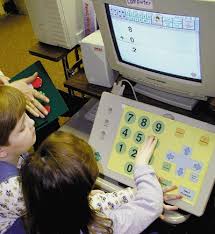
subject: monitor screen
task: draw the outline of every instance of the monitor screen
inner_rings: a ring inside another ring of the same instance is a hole
[[[109,24],[115,48],[119,61],[150,71],[159,73],[170,76],[173,78],[177,78],[190,80],[198,82],[202,80],[200,65],[199,25],[200,20],[199,17],[167,14],[142,10],[133,9],[125,7],[117,6],[110,4],[105,4]]]

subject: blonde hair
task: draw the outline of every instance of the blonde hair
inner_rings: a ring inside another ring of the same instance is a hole
[[[0,146],[4,146],[9,144],[8,140],[11,133],[15,127],[18,121],[24,113],[25,111],[26,103],[24,95],[17,89],[9,86],[3,85],[5,86],[0,86]]]
[[[35,154],[28,158],[21,170],[23,192],[28,214],[29,222],[29,233],[51,233],[53,234],[58,233],[80,233],[80,229],[84,233],[97,233],[96,229],[101,233],[112,233],[112,222],[109,218],[102,217],[91,208],[89,202],[88,197],[94,185],[99,172],[93,151],[89,144],[82,140],[72,134],[58,131],[52,134],[44,141]],[[71,216],[67,215],[71,212]]]

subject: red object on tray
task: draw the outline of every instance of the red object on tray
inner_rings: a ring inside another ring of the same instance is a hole
[[[48,112],[49,114],[51,110],[51,107],[48,105],[44,106],[44,107]]]
[[[35,80],[31,83],[34,89],[35,88],[40,88],[42,85],[42,80],[38,75]]]

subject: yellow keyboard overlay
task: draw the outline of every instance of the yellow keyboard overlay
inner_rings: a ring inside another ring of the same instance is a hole
[[[183,200],[192,205],[195,205],[209,164],[215,147],[215,134],[209,132],[195,127],[148,112],[129,106],[125,106],[121,117],[120,122],[109,159],[108,164],[109,169],[118,173],[132,178],[133,174],[135,157],[141,144],[143,144],[148,135],[155,135],[158,139],[158,143],[157,145],[150,163],[155,170],[157,175],[161,178],[161,182],[163,186],[177,185],[178,189],[175,192],[183,195]]]

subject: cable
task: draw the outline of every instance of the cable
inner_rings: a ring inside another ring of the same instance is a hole
[[[138,99],[136,95],[136,93],[133,86],[128,80],[123,79],[119,81],[118,84],[122,86],[122,82],[127,82],[130,86],[132,90],[135,100],[138,101]]]
[[[122,96],[125,88],[125,85],[122,85],[122,84],[118,82],[117,84],[116,81],[113,85],[111,92],[112,93],[116,95]]]

